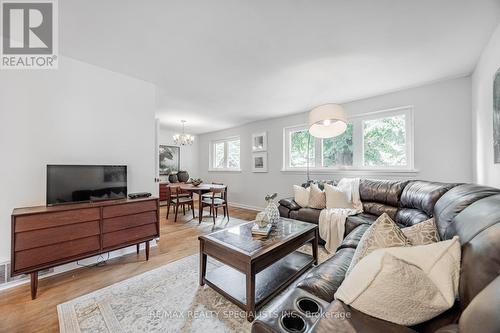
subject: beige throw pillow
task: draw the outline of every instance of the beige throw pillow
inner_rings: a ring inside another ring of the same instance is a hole
[[[352,203],[349,201],[347,193],[340,188],[329,184],[325,184],[324,189],[325,187],[326,205],[326,209],[344,208],[351,209],[353,208]]]
[[[368,315],[405,326],[415,325],[426,321],[442,313],[452,307],[458,294],[458,289],[461,251],[458,236],[450,240],[420,246],[387,248],[375,250],[360,261],[354,268],[352,272],[343,282],[335,294],[335,298]]]
[[[320,189],[317,184],[311,184],[310,189],[309,204],[307,205],[311,208],[318,209],[322,209],[326,208],[326,199],[325,192]]]
[[[403,228],[401,229],[403,233],[409,240],[412,245],[425,245],[435,243],[440,241],[439,233],[436,227],[434,218],[432,218],[414,225],[410,227]]]
[[[361,238],[353,256],[352,260],[346,274],[348,276],[356,264],[364,257],[368,255],[376,249],[394,247],[410,246],[411,244],[407,237],[403,233],[393,220],[385,213],[384,213],[368,228]]]
[[[293,186],[294,192],[294,200],[299,206],[304,207],[308,207],[310,192],[310,188],[305,188],[301,186],[295,185]]]

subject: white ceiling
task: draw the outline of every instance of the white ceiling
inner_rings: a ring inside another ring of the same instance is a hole
[[[324,102],[341,103],[442,79],[468,74],[472,71],[481,52],[500,18],[500,0],[356,0],[156,0],[142,1],[106,0],[59,0],[60,18],[61,52],[65,55],[154,83],[160,88],[157,114],[164,125],[179,128],[181,119],[187,119],[187,132],[200,133],[226,128],[261,119],[300,112]]]

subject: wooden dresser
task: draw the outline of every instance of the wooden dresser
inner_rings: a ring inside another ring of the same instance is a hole
[[[31,298],[36,298],[38,275],[38,271],[133,245],[137,246],[138,253],[140,243],[146,242],[146,260],[149,260],[149,242],[153,239],[159,237],[159,203],[157,198],[133,199],[128,199],[54,206],[42,206],[13,209],[12,218],[11,275],[31,274]]]

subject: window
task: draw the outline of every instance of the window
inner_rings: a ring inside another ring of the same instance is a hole
[[[211,160],[210,162],[211,170],[240,170],[240,137],[233,137],[233,138],[229,138],[212,142],[211,147],[211,155],[210,153]]]
[[[345,132],[341,135],[337,137],[331,138],[322,139],[322,167],[353,166],[353,124],[349,123]]]
[[[363,121],[363,160],[365,166],[374,166],[379,167],[383,166],[396,167],[407,166],[406,145],[406,120],[404,115],[393,116]]]
[[[315,163],[314,156],[315,158],[315,153],[314,138],[310,136],[306,129],[301,129],[296,131],[292,131],[289,133],[290,147],[289,156],[290,154],[290,167],[307,167],[307,147],[309,143],[309,159],[310,167],[314,167]]]
[[[412,107],[404,107],[395,109],[365,114],[350,118],[346,131],[342,135],[332,138],[323,139],[310,137],[306,125],[284,128],[284,170],[304,170],[307,166],[307,143],[309,139],[309,168],[317,170],[329,170],[340,169],[345,170],[384,169],[409,171],[413,170],[413,148],[412,144],[413,122]]]

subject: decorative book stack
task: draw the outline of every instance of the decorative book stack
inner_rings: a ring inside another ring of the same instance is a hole
[[[252,235],[264,236],[268,236],[271,230],[272,226],[270,223],[263,227],[261,227],[257,224],[255,223],[252,228]]]

